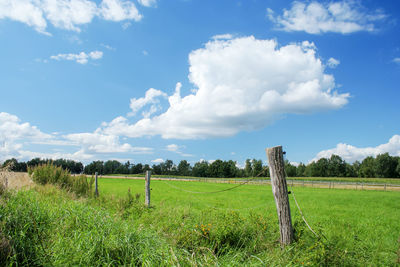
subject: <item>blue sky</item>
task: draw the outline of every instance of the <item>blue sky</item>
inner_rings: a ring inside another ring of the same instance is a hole
[[[0,0],[0,160],[14,157],[22,161],[35,157],[50,158],[68,158],[85,162],[113,159],[153,164],[169,158],[177,163],[184,158],[193,163],[200,160],[233,159],[241,166],[247,157],[266,160],[264,148],[281,144],[287,152],[287,158],[294,162],[304,162],[336,154],[351,162],[386,152],[400,157],[400,91],[400,1],[260,1],[152,0]]]

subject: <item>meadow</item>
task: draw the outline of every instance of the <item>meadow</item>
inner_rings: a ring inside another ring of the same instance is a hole
[[[400,178],[370,178],[348,177],[287,177],[287,180],[304,181],[315,181],[330,182],[353,183],[357,183],[362,184],[360,183],[371,184],[385,184],[400,185]],[[236,181],[244,181],[249,179],[253,179],[255,177],[245,178],[237,178],[239,177],[231,178],[215,178],[187,176],[171,175],[153,175],[152,173],[152,177],[157,178],[170,178],[194,180],[203,181],[229,180]],[[109,174],[102,177],[113,177],[130,178],[134,178],[139,177],[144,178],[144,174]],[[270,180],[270,177],[256,177],[257,179],[261,179]]]
[[[244,185],[228,191],[212,193],[234,187],[234,184],[151,180],[151,208],[144,207],[144,181],[131,179],[99,178],[100,197],[80,197],[52,185],[38,185],[29,190],[1,192],[0,203],[0,262],[7,249],[14,251],[6,264],[53,266],[77,265],[96,266],[140,265],[145,266],[355,266],[397,266],[400,262],[400,194],[396,192],[326,189],[302,187],[288,188],[293,191],[289,196],[296,242],[284,248],[280,247],[276,210],[270,185]],[[293,200],[294,193],[308,222],[319,236],[314,236],[305,225]]]
[[[378,265],[384,262],[389,265],[396,260],[400,239],[400,194],[396,192],[319,189],[303,187],[289,187],[296,197],[308,222],[329,240],[336,240],[345,253],[363,254],[369,264],[373,262]],[[214,212],[225,212],[234,211],[245,218],[254,214],[259,214],[272,223],[277,222],[276,209],[270,185],[244,185],[229,191],[214,193],[213,192],[234,187],[234,184],[213,184],[200,182],[166,181],[152,180],[151,185],[151,202],[155,209],[162,209],[187,210],[195,217],[205,211]],[[99,186],[100,190],[104,195],[113,196],[123,196],[129,187],[131,192],[141,194],[140,202],[144,201],[144,180],[116,179],[101,178]],[[298,224],[303,224],[299,212],[293,200],[293,195],[289,195],[293,220]]]

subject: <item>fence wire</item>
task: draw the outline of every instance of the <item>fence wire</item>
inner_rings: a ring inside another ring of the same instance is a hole
[[[188,193],[197,194],[212,194],[224,192],[232,190],[242,186],[248,183],[253,180],[257,179],[263,174],[266,169],[266,166],[259,174],[251,178],[250,178],[243,182],[233,187],[215,191],[209,191],[211,192],[203,191],[205,192],[187,190],[173,185],[165,182],[165,181],[163,182],[169,186],[174,188]]]

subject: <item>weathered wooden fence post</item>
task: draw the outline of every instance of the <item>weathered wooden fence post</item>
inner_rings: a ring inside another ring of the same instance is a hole
[[[287,245],[293,242],[294,236],[291,218],[287,186],[285,175],[283,155],[282,146],[276,146],[278,147],[267,148],[266,152],[268,159],[270,171],[272,190],[274,197],[276,205],[279,223],[280,233],[280,242],[282,246]]]
[[[95,172],[95,196],[97,197],[99,196],[98,185],[98,172]]]
[[[145,205],[148,207],[150,207],[150,185],[151,171],[146,171],[145,180]]]

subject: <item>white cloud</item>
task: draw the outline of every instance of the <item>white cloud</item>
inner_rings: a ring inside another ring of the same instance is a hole
[[[28,0],[21,0],[17,1],[13,0],[0,0],[0,19],[6,19],[6,18],[24,23],[29,26],[34,27],[37,31],[42,33],[46,33],[47,22],[44,16],[42,8],[32,1]]]
[[[157,163],[162,163],[165,161],[163,159],[159,158],[153,160],[150,162]]]
[[[109,50],[115,51],[116,49],[113,47],[109,45],[101,43],[100,45],[105,48]]]
[[[127,143],[121,144],[119,141],[119,137],[111,135],[106,135],[95,132],[96,133],[80,133],[70,134],[65,136],[66,139],[71,141],[77,145],[83,147],[85,151],[93,153],[128,153],[126,152],[135,153],[151,153],[152,149],[144,147],[133,147]]]
[[[156,6],[157,2],[157,0],[138,0],[139,4],[140,4],[147,7],[152,7]]]
[[[4,0],[0,0],[0,19],[9,19],[20,22],[32,27],[40,33],[49,34],[46,30],[49,23],[57,28],[79,32],[81,31],[81,26],[92,22],[95,17],[110,21],[117,21],[130,20],[139,21],[142,17],[133,2],[129,0],[103,0],[98,4],[93,0]]]
[[[173,152],[177,152],[179,150],[179,146],[175,144],[169,144],[171,145],[167,145],[166,148],[168,151]]]
[[[400,156],[400,135],[394,135],[387,143],[379,145],[375,147],[368,147],[360,148],[347,144],[342,143],[338,144],[335,148],[330,149],[319,152],[315,158],[310,161],[315,161],[321,158],[330,158],[332,154],[338,155],[348,162],[353,162],[357,160],[360,161],[369,156],[373,156],[375,157],[380,154],[387,153],[393,156]]]
[[[17,116],[4,112],[0,112],[0,142],[11,142],[17,140],[27,139],[31,141],[44,141],[44,140],[48,141],[52,139],[51,135],[41,132],[36,126],[32,126],[26,122],[22,124],[20,120]]]
[[[275,24],[278,29],[286,31],[304,31],[311,34],[319,34],[327,32],[332,32],[346,34],[361,31],[366,31],[371,32],[376,30],[375,22],[384,20],[387,16],[380,9],[369,12],[357,1],[346,0],[342,1],[320,3],[315,1],[305,2],[294,1],[290,10],[283,9],[283,15],[275,15],[274,11],[268,8],[267,11],[268,16]]]
[[[233,35],[231,34],[222,34],[218,35],[214,35],[211,39],[216,40],[228,40],[233,38]]]
[[[95,155],[86,153],[82,150],[80,150],[74,153],[61,153],[63,152],[47,153],[37,152],[26,150],[19,150],[18,153],[19,154],[15,157],[18,159],[25,159],[25,160],[34,158],[49,159],[58,159],[62,158],[66,159],[70,159],[78,161],[87,162],[91,160],[95,159]]]
[[[83,64],[87,64],[90,59],[95,60],[101,59],[103,56],[103,52],[101,51],[93,51],[88,53],[82,52],[81,52],[78,54],[68,53],[70,54],[60,54],[53,56],[52,56],[49,58],[55,60],[59,61],[62,60],[75,61],[78,63]]]
[[[400,64],[400,58],[398,57],[397,57],[393,59],[393,62],[399,64]]]
[[[102,131],[107,134],[135,137],[160,135],[164,138],[189,139],[232,136],[241,131],[249,131],[262,128],[279,118],[284,114],[291,113],[299,114],[339,108],[347,103],[349,94],[340,94],[334,91],[335,87],[334,76],[324,73],[325,67],[316,55],[315,44],[307,42],[279,46],[275,40],[258,40],[251,36],[227,40],[217,40],[209,41],[204,48],[192,51],[189,56],[190,69],[189,79],[198,88],[195,92],[184,97],[180,95],[181,83],[177,84],[174,94],[168,97],[169,107],[163,114],[151,117],[146,117],[131,125],[125,117],[119,117],[110,122],[103,125]],[[131,106],[133,113],[154,99],[152,95],[148,96],[150,89],[144,98],[133,99]],[[163,95],[160,91],[155,95]]]
[[[55,141],[53,140],[53,136],[42,132],[35,126],[33,126],[26,122],[22,123],[20,119],[16,116],[5,112],[0,112],[0,160],[2,160],[13,157],[18,157],[19,153],[17,152],[22,149],[24,141],[25,142],[50,144]]]
[[[138,21],[143,17],[139,13],[134,3],[129,1],[117,0],[103,0],[100,5],[100,12],[102,16],[105,20],[117,21],[128,20],[133,20]]]
[[[42,10],[45,17],[52,25],[58,28],[80,32],[78,25],[89,24],[96,15],[97,9],[96,3],[86,0],[44,0],[40,1],[30,1],[35,4]]]
[[[182,156],[183,157],[191,157],[195,156],[193,154],[185,153],[181,150],[185,149],[185,146],[180,146],[176,144],[171,144],[166,146],[166,150],[172,152],[176,153]]]
[[[331,59],[330,57],[327,63],[327,66],[331,68],[336,68],[340,63],[340,61],[336,59],[331,57]]]
[[[159,103],[159,99],[157,98],[162,97],[167,98],[167,94],[159,90],[153,89],[155,88],[151,88],[145,93],[145,97],[139,98],[134,98],[130,99],[130,107],[132,111],[129,113],[129,117],[134,115],[141,109],[145,106],[149,104],[152,104],[150,109],[147,113],[147,117],[154,113],[158,110],[157,105]]]
[[[0,160],[8,159],[12,157],[19,159],[23,159],[28,160],[34,157],[47,158],[65,158],[83,161],[99,158],[103,154],[125,153],[126,154],[152,154],[154,149],[147,147],[135,147],[127,143],[121,144],[118,136],[108,135],[97,132],[91,133],[78,133],[61,136],[57,133],[47,134],[42,132],[35,126],[33,126],[26,122],[22,123],[17,116],[4,112],[0,112]],[[45,145],[79,147],[78,151],[71,153],[66,153],[61,150],[55,153],[45,153],[26,150],[25,145],[38,144]]]

